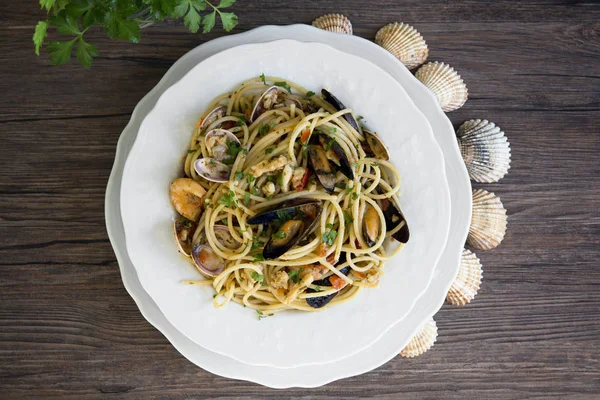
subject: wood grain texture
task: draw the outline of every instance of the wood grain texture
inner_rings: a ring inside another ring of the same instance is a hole
[[[596,1],[525,0],[497,1],[362,1],[239,0],[234,9],[241,19],[235,33],[266,24],[310,23],[315,17],[328,12],[344,12],[353,22],[356,35],[372,39],[381,25],[398,20],[413,24],[425,37],[431,49],[430,59],[448,62],[463,75],[471,96],[463,108],[448,115],[456,125],[469,118],[488,118],[504,129],[512,145],[512,169],[499,184],[473,185],[498,193],[509,212],[508,232],[500,248],[476,252],[485,267],[481,293],[467,307],[444,306],[437,316],[439,339],[432,350],[414,360],[398,357],[368,374],[339,381],[317,389],[269,390],[258,385],[216,377],[194,366],[178,353],[160,333],[146,322],[123,287],[104,224],[104,191],[113,161],[116,143],[135,105],[159,80],[173,62],[195,46],[223,34],[219,29],[206,36],[189,34],[180,24],[171,21],[144,30],[140,45],[107,41],[100,32],[90,32],[101,53],[90,71],[73,64],[60,68],[50,67],[45,57],[34,57],[30,38],[33,27],[42,14],[35,0],[18,2],[1,0],[0,13],[0,189],[0,399],[58,398],[75,399],[303,398],[502,399],[597,399],[600,395],[600,115],[600,4]]]

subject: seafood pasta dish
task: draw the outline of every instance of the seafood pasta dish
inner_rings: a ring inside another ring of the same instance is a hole
[[[184,281],[188,284],[213,286],[214,290],[214,307],[222,307],[232,301],[256,310],[261,317],[289,309],[311,311],[352,299],[361,289],[377,287],[386,261],[398,253],[409,239],[409,230],[398,201],[400,175],[392,163],[387,149],[377,134],[366,129],[358,112],[347,107],[328,90],[315,93],[287,80],[262,75],[242,83],[232,91],[216,97],[194,127],[182,174],[170,187],[171,202],[178,214],[173,227],[179,249],[202,275],[201,279]]]

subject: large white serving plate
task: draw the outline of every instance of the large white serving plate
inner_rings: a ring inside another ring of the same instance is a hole
[[[172,324],[193,341],[212,351],[251,365],[285,368],[336,361],[352,355],[369,346],[409,312],[430,281],[434,268],[445,246],[449,226],[450,206],[443,156],[426,119],[414,105],[402,87],[387,73],[366,60],[340,52],[327,45],[284,40],[261,44],[240,46],[217,54],[202,62],[163,94],[141,125],[138,136],[125,165],[121,193],[121,208],[128,252],[143,286]],[[213,309],[211,288],[182,285],[180,281],[196,277],[193,268],[179,256],[173,242],[171,227],[173,214],[168,195],[169,183],[180,175],[180,161],[187,148],[194,123],[215,96],[232,89],[242,81],[262,74],[284,77],[315,91],[326,87],[365,117],[370,128],[378,132],[388,146],[402,177],[400,201],[411,229],[411,239],[399,256],[389,262],[379,288],[363,291],[352,301],[315,313],[287,312],[259,322],[254,313],[234,304],[222,309]],[[403,324],[405,330],[412,332],[419,327]],[[331,343],[347,343],[342,347]]]
[[[456,143],[452,126],[437,104],[435,98],[395,59],[384,50],[368,41],[357,37],[333,34],[305,25],[265,26],[240,34],[226,36],[206,43],[195,48],[179,59],[169,70],[158,84],[139,102],[119,139],[113,168],[107,185],[105,206],[106,224],[110,240],[116,255],[124,286],[135,301],[143,316],[166,337],[181,354],[196,365],[214,374],[234,379],[246,380],[274,388],[305,387],[317,387],[336,380],[365,373],[382,365],[397,355],[400,350],[415,332],[407,333],[397,324],[372,345],[363,351],[340,362],[314,366],[285,369],[250,366],[209,351],[193,342],[173,327],[141,285],[126,251],[125,238],[120,210],[120,188],[124,163],[138,132],[141,122],[153,107],[161,94],[202,60],[225,49],[241,44],[261,42],[284,38],[323,42],[342,50],[374,61],[400,82],[418,107],[427,117],[444,154],[451,199],[451,232],[444,253],[439,261],[429,286],[403,321],[415,322],[424,321],[435,313],[442,306],[447,290],[457,274],[461,251],[467,235],[471,212],[471,198],[470,183]]]

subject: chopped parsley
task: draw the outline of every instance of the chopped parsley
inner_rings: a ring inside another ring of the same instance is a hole
[[[259,321],[260,320],[264,318],[267,318],[269,316],[273,316],[273,314],[265,314],[261,311],[260,310],[256,310],[258,317]]]
[[[277,217],[273,222],[274,225],[279,228],[280,227],[287,221],[292,219],[293,216],[290,213],[283,210],[277,210],[276,213]]]
[[[341,183],[337,183],[336,182],[335,187],[337,187],[341,189],[346,189],[347,187],[347,186],[345,182],[339,182]]]
[[[252,271],[250,274],[250,275],[252,278],[254,280],[258,282],[262,282],[264,278],[264,276],[263,275],[256,272],[257,271]]]
[[[222,204],[228,207],[232,207],[235,208],[236,206],[236,198],[235,194],[231,189],[228,193],[223,195],[218,201],[219,204]]]
[[[267,84],[264,73],[263,72],[260,76],[260,78],[263,84],[267,85]]]
[[[328,230],[323,234],[322,241],[329,246],[332,246],[334,242],[337,237],[338,233],[336,230],[332,229],[334,225],[330,224],[327,224],[327,226]]]
[[[248,184],[251,184],[256,178],[256,177],[250,174],[249,174],[246,176],[246,180]]]
[[[243,202],[246,207],[249,205],[250,199],[250,195],[249,193],[245,193],[244,200]]]
[[[286,237],[286,233],[284,231],[280,230],[278,230],[274,235],[273,233],[273,237],[278,239],[282,239]]]
[[[237,123],[236,121],[236,126],[241,126],[247,124],[247,120],[245,116],[239,116],[238,119]]]
[[[213,296],[213,299],[217,297],[218,294],[216,293],[214,294],[213,294],[212,298]]]
[[[316,292],[321,292],[322,290],[323,289],[319,286],[315,286],[313,290]]]
[[[360,115],[358,116],[357,116],[356,120],[358,121],[362,121],[360,120],[364,119],[364,117]]]
[[[265,259],[263,255],[259,253],[259,254],[254,255],[253,263],[254,262],[260,262],[265,261]]]
[[[299,283],[300,281],[300,276],[304,270],[305,269],[301,268],[299,269],[293,269],[288,272],[288,276],[291,281],[295,283]]]
[[[262,124],[259,128],[258,130],[258,134],[261,136],[267,134],[271,129],[271,125],[269,124]]]
[[[358,195],[356,192],[353,192],[351,196],[353,200],[357,200],[359,196]]]
[[[315,95],[315,92],[311,91],[308,91],[305,96],[307,97],[311,97]]]
[[[353,167],[357,169],[359,168],[359,165],[356,161],[354,164],[353,162]]]
[[[235,176],[235,179],[238,180],[238,181],[243,179],[244,175],[242,171],[238,171]]]
[[[329,134],[332,134],[336,132],[337,130],[337,128],[333,127],[329,129]]]
[[[275,176],[273,175],[267,175],[267,181],[270,182],[274,182],[275,180]]]
[[[271,154],[275,149],[275,147],[270,147],[265,149],[265,154]]]
[[[264,243],[264,242],[257,237],[253,237],[252,240],[251,251],[254,251],[262,247]]]
[[[330,139],[325,148],[325,151],[328,152],[331,148],[335,142],[335,140],[334,139]]]
[[[190,154],[194,153],[198,150],[196,149],[191,149],[186,153]]]
[[[257,196],[259,195],[259,191],[258,187],[254,186],[252,189],[252,194]]]
[[[234,160],[237,156],[239,152],[243,152],[245,155],[248,152],[239,142],[227,139],[227,154],[231,156]]]
[[[287,82],[283,81],[281,82],[274,82],[274,85],[280,87],[284,88],[284,89],[290,93],[292,92],[292,90],[290,86]]]
[[[352,215],[351,217],[346,210],[343,210],[344,220],[345,224],[348,225],[352,223],[353,221]]]

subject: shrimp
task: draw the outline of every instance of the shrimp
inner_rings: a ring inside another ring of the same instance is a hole
[[[199,183],[189,178],[178,178],[170,185],[170,195],[171,203],[179,214],[191,221],[197,221],[201,215],[202,197],[205,195],[206,191]]]

